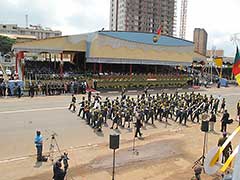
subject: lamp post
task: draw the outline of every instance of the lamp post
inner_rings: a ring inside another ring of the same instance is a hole
[[[119,138],[120,140],[119,134],[110,134],[110,141],[109,145],[110,149],[113,149],[113,165],[112,176],[112,180],[115,180],[115,152],[117,148],[118,150],[119,146]]]

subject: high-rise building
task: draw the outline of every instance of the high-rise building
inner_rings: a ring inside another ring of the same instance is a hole
[[[110,15],[110,30],[115,31],[129,31],[152,32],[156,32],[161,24],[162,29],[162,33],[168,35],[175,35],[176,21],[176,7],[177,5],[176,0],[111,0]]]
[[[62,32],[60,31],[54,31],[48,28],[44,28],[38,25],[36,26],[30,25],[30,27],[20,27],[15,24],[0,24],[0,33],[3,34],[21,35],[28,36],[34,36],[38,39],[45,39],[45,38],[61,36],[62,34]]]
[[[205,29],[197,28],[195,28],[194,31],[194,35],[193,40],[195,45],[194,48],[195,52],[197,52],[203,55],[206,55],[207,49],[207,43],[208,35]]]

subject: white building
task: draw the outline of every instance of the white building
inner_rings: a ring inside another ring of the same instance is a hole
[[[38,25],[38,26],[29,25],[31,26],[29,27],[20,27],[16,25],[18,24],[0,24],[0,34],[5,34],[22,35],[34,36],[38,39],[43,39],[53,37],[57,37],[62,35],[62,32],[60,31],[54,31],[49,28],[44,28]]]

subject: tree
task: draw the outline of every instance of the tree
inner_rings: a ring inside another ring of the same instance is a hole
[[[0,36],[0,51],[2,54],[3,55],[11,51],[12,46],[16,41],[17,40],[13,39],[3,36]]]

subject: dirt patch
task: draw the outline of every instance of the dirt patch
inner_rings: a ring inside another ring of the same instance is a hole
[[[118,170],[123,172],[132,168],[134,169],[139,166],[146,166],[154,164],[161,163],[161,161],[165,161],[167,159],[172,159],[179,157],[183,152],[181,149],[181,142],[177,139],[172,139],[168,140],[163,140],[157,141],[143,145],[137,146],[135,151],[132,151],[132,147],[119,150],[116,153],[116,167]],[[89,174],[104,171],[111,172],[112,164],[112,154],[108,154],[110,155],[102,156],[96,158],[89,163],[85,165],[79,166],[74,167],[70,169],[69,174],[71,174],[71,177],[85,176]],[[39,180],[48,179],[52,176],[52,172],[48,172],[32,177],[28,177],[20,179],[22,180]]]

